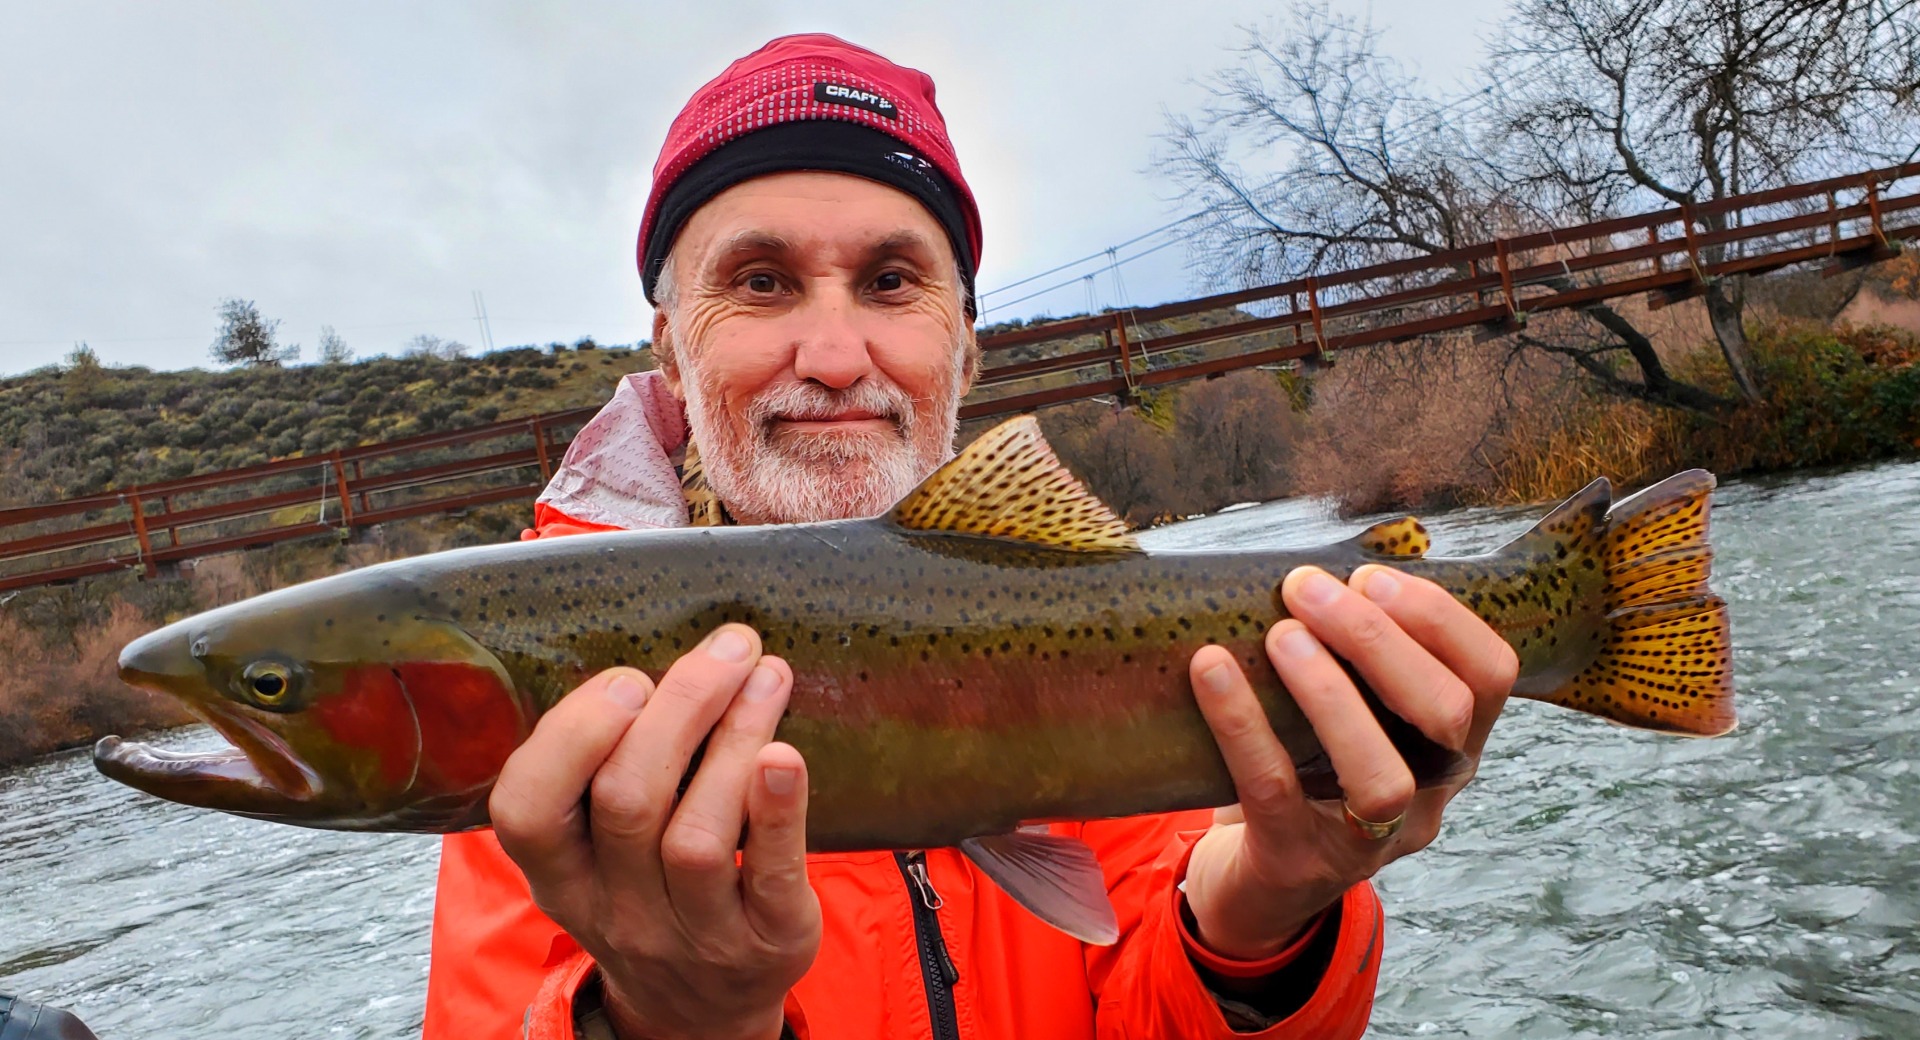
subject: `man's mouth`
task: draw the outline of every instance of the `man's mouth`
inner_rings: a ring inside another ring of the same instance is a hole
[[[862,432],[867,431],[899,433],[901,424],[897,418],[890,414],[858,409],[847,409],[829,413],[776,414],[771,423],[775,433],[822,434]]]

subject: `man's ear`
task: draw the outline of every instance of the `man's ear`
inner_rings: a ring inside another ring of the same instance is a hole
[[[982,349],[979,343],[976,331],[970,323],[965,333],[964,348],[966,352],[966,358],[963,368],[963,395],[973,389],[975,381],[979,375],[982,363]]]
[[[671,325],[664,310],[656,308],[653,315],[653,356],[656,365],[666,380],[671,393],[684,400],[681,384],[681,376],[677,355],[677,345],[672,342]]]

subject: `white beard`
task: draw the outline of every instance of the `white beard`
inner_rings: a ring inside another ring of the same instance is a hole
[[[745,420],[749,443],[735,443],[730,423],[713,412],[708,393],[694,370],[683,379],[689,423],[711,488],[733,514],[759,522],[803,522],[873,516],[886,512],[951,456],[964,380],[965,345],[956,343],[952,353],[954,361],[935,397],[933,414],[923,416],[905,391],[877,372],[840,391],[811,382],[781,383],[751,398]],[[778,435],[775,420],[825,419],[849,411],[867,411],[892,422],[891,430]]]

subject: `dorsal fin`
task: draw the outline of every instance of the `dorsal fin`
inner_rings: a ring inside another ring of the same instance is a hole
[[[1002,537],[1074,551],[1134,551],[1139,547],[1123,521],[1088,491],[1056,458],[1032,415],[1012,419],[988,431],[942,467],[893,508],[889,516],[897,524],[911,530]]]
[[[1370,555],[1400,559],[1413,559],[1423,557],[1430,547],[1431,539],[1423,524],[1416,518],[1411,516],[1375,524],[1351,539],[1350,543]]]

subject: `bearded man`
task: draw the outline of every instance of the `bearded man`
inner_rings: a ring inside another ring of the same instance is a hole
[[[723,625],[658,678],[615,668],[570,693],[508,762],[490,799],[495,831],[445,838],[425,1031],[429,1040],[590,1037],[654,1040],[824,1038],[1360,1037],[1367,1023],[1383,945],[1383,915],[1367,879],[1385,864],[1428,844],[1457,785],[1421,791],[1339,661],[1350,662],[1386,705],[1437,742],[1477,757],[1515,677],[1515,656],[1492,631],[1433,584],[1371,567],[1344,583],[1308,567],[1288,576],[1281,590],[1291,615],[1267,633],[1269,660],[1314,727],[1342,782],[1343,806],[1308,802],[1238,663],[1218,646],[1194,654],[1190,677],[1241,799],[1229,809],[1051,826],[1095,849],[1121,926],[1117,944],[1088,946],[1037,921],[954,850],[806,854],[807,763],[773,736],[792,686],[792,670],[743,625]],[[535,538],[617,528],[800,522],[881,514],[952,455],[958,407],[980,364],[971,321],[982,228],[926,76],[829,36],[775,39],[699,90],[670,128],[640,231],[640,272],[655,307],[655,372],[629,378],[575,441],[537,508]]]

